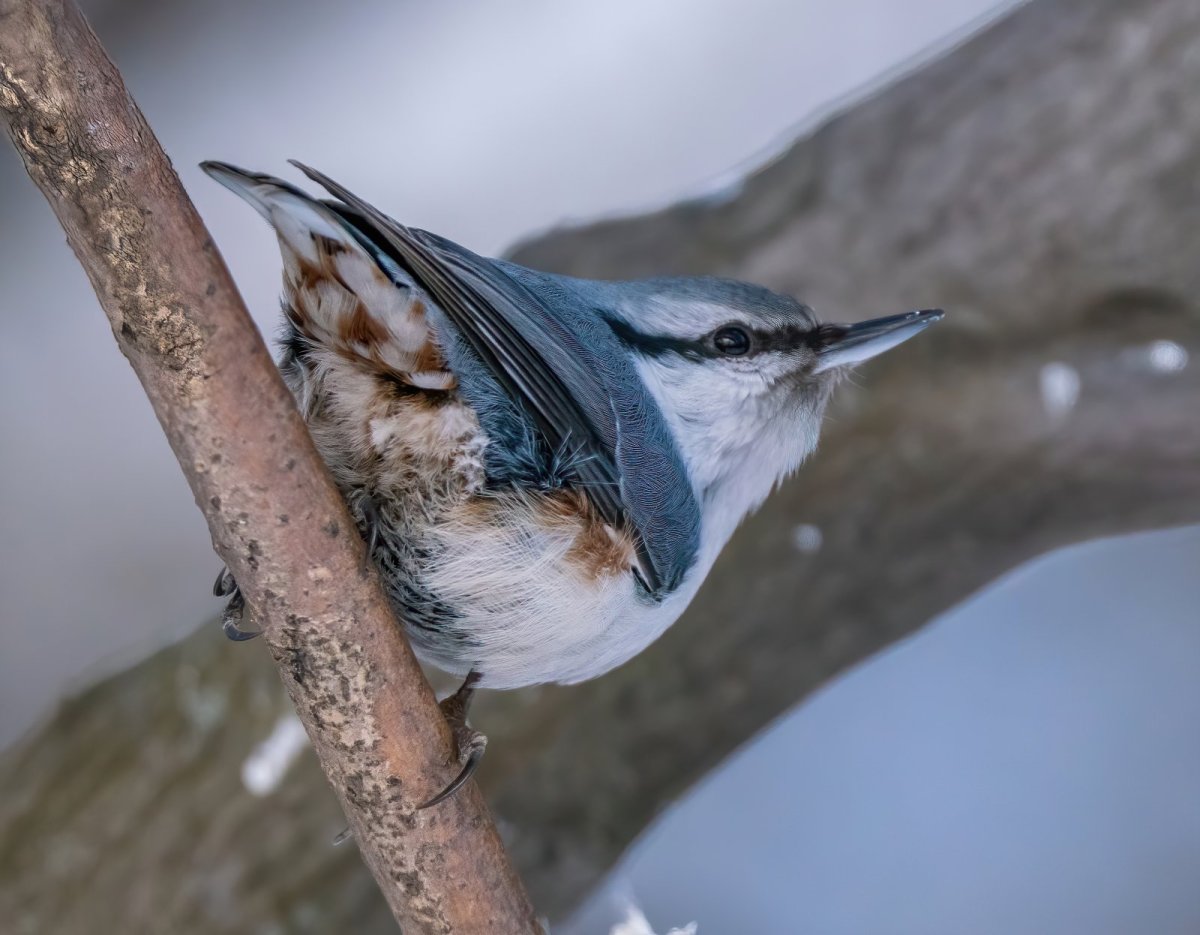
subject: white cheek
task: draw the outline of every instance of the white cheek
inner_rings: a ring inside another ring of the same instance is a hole
[[[762,373],[748,370],[713,371],[689,362],[665,362],[653,359],[639,359],[636,364],[643,381],[658,402],[680,448],[698,493],[719,481],[741,478],[743,487],[754,489],[750,497],[760,499],[781,476],[792,471],[814,446],[819,426],[813,414],[787,405],[775,395],[776,389]]]

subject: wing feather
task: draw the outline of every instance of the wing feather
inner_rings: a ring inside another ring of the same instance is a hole
[[[662,486],[687,486],[686,476],[675,458],[664,471],[655,457],[631,458],[613,398],[614,388],[597,375],[576,335],[524,283],[506,273],[501,264],[477,256],[451,242],[398,223],[318,171],[293,161],[295,166],[366,220],[392,257],[423,288],[493,376],[522,407],[542,434],[551,452],[571,451],[574,476],[603,520],[617,528],[632,529],[638,541],[639,570],[648,593],[657,599],[674,588],[694,553],[698,514],[685,517],[684,542],[662,542],[663,535],[680,531],[655,513],[672,499]],[[644,467],[637,479],[643,495],[632,510],[629,495],[630,472]],[[638,404],[623,400],[627,417],[643,419]],[[697,509],[689,488],[679,498],[694,513]]]

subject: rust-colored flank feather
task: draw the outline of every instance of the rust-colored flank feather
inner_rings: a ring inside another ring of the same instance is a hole
[[[628,532],[617,530],[601,520],[582,492],[562,490],[546,496],[539,501],[540,512],[549,525],[559,524],[575,528],[574,544],[564,558],[587,581],[594,583],[611,576],[627,572],[634,563],[636,552],[634,540]]]

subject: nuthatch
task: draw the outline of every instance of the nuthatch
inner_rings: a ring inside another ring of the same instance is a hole
[[[464,770],[436,802],[463,782],[482,754],[483,737],[465,726],[472,687],[511,688],[545,682],[573,683],[601,675],[644,649],[683,613],[738,523],[815,448],[829,394],[845,370],[911,337],[943,315],[931,309],[851,325],[821,324],[808,306],[758,286],[716,278],[666,278],[629,282],[592,281],[553,275],[476,255],[444,238],[399,224],[316,171],[296,165],[335,197],[322,201],[277,178],[207,161],[204,170],[250,203],[276,229],[283,254],[285,329],[280,366],[322,454],[361,528],[392,603],[419,658],[468,679],[446,708],[455,720]],[[232,594],[226,632],[239,639],[240,595],[225,572],[217,593]]]

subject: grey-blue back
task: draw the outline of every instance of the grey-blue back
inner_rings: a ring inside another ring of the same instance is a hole
[[[350,210],[331,204],[368,245],[396,264],[430,294],[436,304],[429,312],[461,390],[491,441],[485,454],[486,477],[492,487],[580,488],[607,521],[626,523],[638,537],[647,597],[659,601],[677,588],[698,553],[701,524],[700,507],[677,446],[661,410],[638,375],[631,353],[606,322],[621,284],[581,280],[530,270],[512,263],[481,257],[442,237],[400,225],[372,210],[365,218],[353,202]]]

